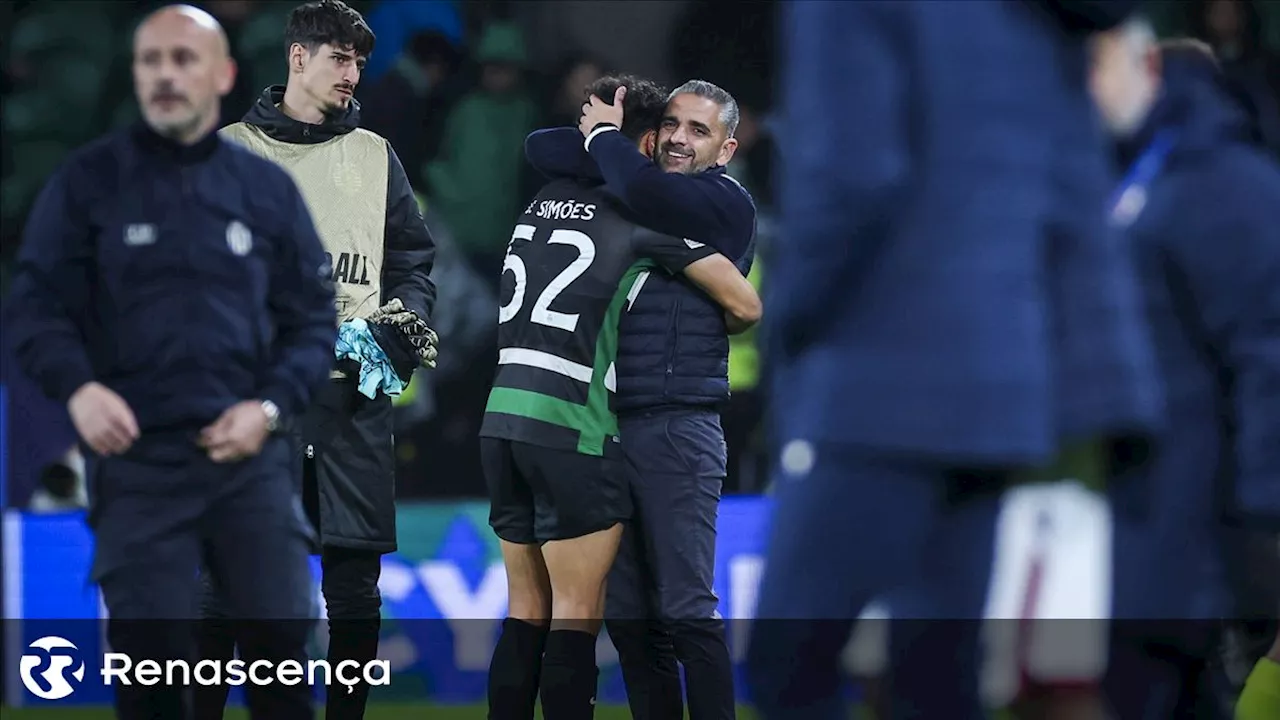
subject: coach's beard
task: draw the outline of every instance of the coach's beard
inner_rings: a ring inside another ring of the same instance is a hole
[[[672,173],[693,174],[706,168],[698,166],[698,159],[695,152],[691,149],[681,149],[670,143],[665,143],[658,151],[657,163],[664,171]]]

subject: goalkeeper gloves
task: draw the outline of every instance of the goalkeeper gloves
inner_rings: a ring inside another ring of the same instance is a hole
[[[394,298],[371,314],[367,319],[375,338],[396,367],[408,358],[397,358],[396,355],[412,354],[414,368],[419,364],[433,368],[436,364],[438,337],[415,312],[404,307],[400,299]],[[399,342],[390,342],[394,336]],[[402,348],[405,352],[398,352]]]

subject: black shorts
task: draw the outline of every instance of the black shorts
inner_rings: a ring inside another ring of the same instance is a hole
[[[548,448],[510,440],[481,437],[481,459],[491,504],[490,524],[500,539],[519,544],[537,544],[549,541],[571,539],[606,529],[631,518],[632,506],[627,463],[622,459],[586,455],[572,451]]]

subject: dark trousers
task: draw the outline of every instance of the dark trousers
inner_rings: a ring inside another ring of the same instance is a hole
[[[246,661],[266,660],[276,665],[288,659],[305,664],[309,613],[307,553],[311,537],[295,497],[285,442],[272,439],[256,459],[219,466],[198,455],[180,465],[159,465],[130,457],[90,459],[88,471],[92,504],[89,520],[95,534],[94,574],[109,614],[108,639],[112,648],[137,660],[192,659],[194,631],[193,612],[199,589],[195,569],[204,565],[224,590],[227,605],[236,616],[247,619],[235,635]],[[117,717],[124,719],[192,718],[193,706],[189,688],[164,685],[145,686],[115,684]],[[300,720],[313,717],[309,688],[272,683],[264,686],[245,685],[251,718],[258,720]]]
[[[324,547],[321,553],[321,588],[328,616],[329,644],[327,658],[333,669],[340,661],[352,660],[362,665],[376,659],[380,627],[381,598],[377,585],[380,573],[381,555],[374,551],[337,547]],[[234,656],[238,638],[234,630],[238,623],[229,612],[225,595],[215,582],[205,582],[202,609],[206,622],[201,625],[199,648],[203,658],[229,660]],[[346,720],[363,718],[370,686],[361,681],[353,686],[350,693],[345,687],[331,686],[326,702],[325,717],[329,720]],[[222,717],[230,687],[224,686],[203,686],[197,689],[197,720],[218,720]],[[265,586],[262,591],[269,592],[270,586]]]
[[[749,692],[763,719],[772,720],[832,720],[849,717],[841,689],[840,655],[849,638],[854,619],[873,599],[891,594],[911,610],[890,628],[890,673],[887,691],[893,718],[985,720],[978,692],[979,634],[993,562],[996,522],[1003,479],[997,473],[957,472],[915,461],[879,458],[840,447],[799,443],[785,448],[774,485],[776,498],[766,562],[748,653]]]
[[[639,720],[679,720],[683,715],[678,663],[684,667],[691,720],[720,720],[736,716],[732,668],[714,588],[716,521],[726,462],[724,437],[716,411],[675,410],[622,418],[620,430],[625,454],[633,469],[634,520],[627,527],[607,584],[606,628],[618,652],[633,716]]]

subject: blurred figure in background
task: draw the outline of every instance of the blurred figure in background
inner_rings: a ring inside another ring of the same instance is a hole
[[[774,517],[748,657],[751,694],[768,720],[824,720],[845,717],[838,658],[855,618],[877,594],[891,592],[889,711],[894,718],[986,718],[978,690],[980,620],[985,614],[997,515],[1005,488],[1027,476],[1119,479],[1127,459],[1140,456],[1163,408],[1129,256],[1104,225],[1102,209],[1111,186],[1105,140],[1086,89],[1085,36],[1123,21],[1134,3],[1045,0],[1038,3],[800,3],[786,5],[781,210],[786,237],[775,246],[767,293],[772,429],[780,446]],[[1097,710],[1097,694],[1087,695],[1085,712]],[[843,557],[843,572],[832,572],[831,557]]]
[[[552,85],[550,96],[545,104],[549,112],[541,125],[545,127],[575,127],[581,114],[582,98],[582,90],[605,73],[603,66],[593,59],[583,56],[576,56],[561,64],[557,72],[551,77]]]
[[[464,25],[458,2],[454,0],[381,0],[375,3],[366,17],[371,30],[377,38],[380,52],[369,59],[365,74],[366,82],[374,83],[397,64],[399,58],[414,36],[426,32],[439,33],[457,48],[464,42]]]
[[[220,22],[228,36],[233,57],[239,57],[240,49],[237,45],[241,30],[259,9],[257,0],[212,0],[205,4],[206,9]],[[225,125],[236,121],[242,114],[245,108],[252,104],[257,90],[252,84],[252,79],[248,73],[238,73],[232,89],[222,100],[221,109],[221,124]]]
[[[1280,490],[1273,488],[1280,473],[1280,329],[1280,171],[1251,140],[1248,119],[1231,94],[1209,47],[1196,41],[1173,41],[1157,46],[1153,29],[1142,21],[1132,21],[1096,40],[1091,84],[1102,114],[1118,143],[1120,169],[1145,191],[1118,204],[1112,222],[1125,229],[1135,252],[1168,401],[1166,430],[1161,439],[1162,451],[1142,482],[1110,488],[1114,506],[1145,506],[1148,512],[1139,520],[1120,517],[1113,531],[1115,646],[1109,670],[1108,695],[1117,718],[1154,720],[1190,714],[1200,704],[1202,718],[1219,716],[1208,692],[1196,697],[1220,639],[1214,619],[1235,613],[1227,555],[1244,553],[1228,520],[1253,525],[1280,520]],[[1254,577],[1235,578],[1239,591],[1256,581]],[[1174,621],[1167,623],[1132,623],[1128,620]]]
[[[158,9],[138,25],[133,46],[135,90],[145,121],[84,147],[52,176],[31,214],[13,292],[5,301],[5,328],[25,372],[67,407],[87,454],[94,503],[88,518],[95,539],[91,579],[98,584],[110,619],[106,633],[113,648],[134,657],[187,659],[193,652],[190,617],[198,589],[194,569],[203,564],[227,592],[229,609],[237,618],[273,621],[232,630],[247,662],[305,661],[310,580],[306,560],[308,532],[297,508],[288,444],[278,433],[282,423],[302,412],[333,364],[334,296],[321,243],[297,186],[281,168],[221,140],[216,133],[220,99],[232,87],[235,69],[222,28],[207,12],[181,5]],[[192,699],[180,686],[132,687],[123,682],[114,692],[118,718],[191,717]],[[246,688],[252,718],[278,720],[312,718],[309,688],[274,685]]]
[[[382,135],[398,152],[411,184],[416,188],[423,187],[423,166],[437,153],[449,104],[451,85],[461,59],[461,51],[444,35],[435,31],[422,31],[412,37],[392,68],[361,96],[361,111],[362,125],[371,131]]]
[[[1198,0],[1182,4],[1187,16],[1187,25],[1192,35],[1208,43],[1222,64],[1223,72],[1233,91],[1243,103],[1256,124],[1260,139],[1275,155],[1280,156],[1280,59],[1264,44],[1264,26],[1260,3],[1253,0]],[[1269,11],[1276,12],[1274,4]]]
[[[482,275],[497,285],[513,220],[528,196],[523,191],[525,172],[523,158],[524,137],[535,127],[537,113],[524,85],[526,54],[523,35],[517,25],[502,23],[487,28],[474,55],[481,67],[480,86],[462,98],[449,115],[439,156],[426,166],[427,198],[448,224],[462,250]]]
[[[420,196],[424,219],[437,246],[432,278],[437,282],[437,301],[432,324],[449,352],[439,357],[437,367],[429,372],[418,372],[406,393],[414,396],[405,403],[397,402],[396,424],[398,461],[403,472],[397,475],[397,497],[476,497],[484,492],[479,461],[480,454],[478,433],[492,373],[474,371],[478,364],[494,361],[489,355],[496,343],[496,330],[492,321],[499,304],[490,278],[480,276],[459,250],[448,227]]]

